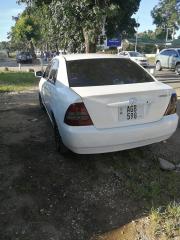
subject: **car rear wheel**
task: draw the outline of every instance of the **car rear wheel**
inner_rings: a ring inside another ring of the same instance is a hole
[[[156,69],[157,71],[161,71],[162,69],[162,67],[160,61],[157,61],[156,64]]]
[[[63,144],[59,131],[59,130],[58,128],[55,120],[53,116],[53,123],[54,133],[55,145],[56,149],[59,153],[64,154],[68,152],[68,148]]]
[[[40,93],[39,94],[39,103],[40,107],[44,112],[45,108],[44,105],[42,101],[42,99]]]
[[[175,68],[175,73],[178,75],[180,75],[180,63],[178,63]]]

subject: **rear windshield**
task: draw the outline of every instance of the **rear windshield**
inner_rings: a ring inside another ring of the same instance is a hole
[[[67,69],[69,85],[71,87],[95,86],[109,85],[130,84],[137,83],[152,82],[155,80],[151,76],[135,63],[128,59],[82,59],[84,60],[79,60],[67,61]]]
[[[137,52],[129,52],[130,56],[133,57],[143,57],[143,55]]]

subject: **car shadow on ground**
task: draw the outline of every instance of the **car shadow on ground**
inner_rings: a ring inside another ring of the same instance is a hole
[[[52,128],[46,114],[40,111],[36,98],[31,101],[30,92],[16,100],[17,96],[13,96],[7,101],[9,108],[1,109],[0,120],[1,125],[0,132],[1,137],[0,142],[0,176],[1,182],[0,193],[0,233],[3,239],[29,239],[34,240],[38,239],[72,240],[76,239],[80,240],[89,239],[94,235],[112,230],[140,217],[147,215],[152,207],[157,207],[166,205],[172,201],[178,201],[180,198],[180,180],[179,173],[162,171],[159,167],[158,157],[159,153],[155,145],[113,153],[89,155],[78,155],[70,152],[65,155],[61,155],[56,152],[55,148]],[[21,100],[26,97],[25,103],[21,105]],[[14,100],[16,104],[10,105]]]

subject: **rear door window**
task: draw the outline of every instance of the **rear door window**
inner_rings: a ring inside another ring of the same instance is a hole
[[[67,61],[67,69],[69,85],[71,87],[95,86],[110,85],[128,84],[141,83],[150,82],[154,82],[154,79],[144,70],[137,64],[132,61],[128,59],[120,59],[87,59],[79,60]]]
[[[55,83],[57,78],[58,69],[59,65],[59,61],[56,59],[54,59],[52,63],[50,71],[48,80],[53,83]]]
[[[176,51],[175,50],[171,50],[171,54],[170,55],[175,57],[176,56],[177,58],[178,55]]]

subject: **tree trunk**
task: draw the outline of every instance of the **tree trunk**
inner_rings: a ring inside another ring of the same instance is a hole
[[[88,32],[84,31],[83,31],[85,42],[85,52],[88,53],[96,53],[96,41],[92,42],[91,40],[90,42],[90,38]]]
[[[55,44],[56,52],[59,52],[58,43]]]
[[[36,56],[33,43],[31,39],[30,44],[30,52],[34,60],[36,57]]]

